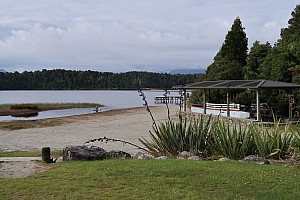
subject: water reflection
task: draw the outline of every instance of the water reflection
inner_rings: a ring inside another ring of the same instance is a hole
[[[39,115],[39,112],[35,111],[36,112],[27,113],[19,114],[15,114],[11,115],[12,117],[19,118],[30,118],[35,117]]]

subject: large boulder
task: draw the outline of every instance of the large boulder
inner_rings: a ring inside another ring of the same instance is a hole
[[[102,160],[106,158],[106,156],[107,152],[102,148],[95,146],[89,146],[84,145],[80,146],[66,146],[63,150],[63,161],[76,160]]]

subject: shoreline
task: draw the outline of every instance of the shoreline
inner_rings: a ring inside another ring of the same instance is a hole
[[[106,110],[97,112],[95,112],[80,114],[71,115],[54,117],[49,117],[38,119],[28,119],[24,120],[22,119],[10,120],[6,120],[0,121],[0,129],[17,130],[30,128],[34,128],[51,127],[58,126],[64,123],[68,123],[69,122],[74,120],[72,119],[80,119],[81,117],[90,116],[94,116],[98,114],[103,115],[110,114],[111,112],[109,111],[123,112],[124,110],[128,110],[138,108],[142,108],[140,107],[136,107],[134,108],[130,108],[110,109]],[[103,107],[101,105],[100,109]],[[151,107],[155,107],[157,106],[153,106]]]

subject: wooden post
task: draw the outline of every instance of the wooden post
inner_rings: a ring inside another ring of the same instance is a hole
[[[50,147],[43,147],[42,150],[42,161],[46,163],[52,163],[53,161],[50,157]]]

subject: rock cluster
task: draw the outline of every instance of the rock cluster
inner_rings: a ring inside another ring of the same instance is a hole
[[[251,155],[247,156],[239,161],[244,162],[257,162],[259,164],[270,164],[270,162],[266,159],[257,155]]]
[[[170,158],[168,156],[164,156],[156,157],[156,158],[149,154],[141,152],[138,152],[133,155],[131,155],[128,153],[121,151],[117,151],[113,150],[108,152],[102,148],[101,147],[93,146],[89,146],[84,145],[80,146],[66,146],[63,150],[63,156],[62,160],[64,161],[77,160],[99,160],[115,158],[124,159],[134,158],[135,159],[141,159],[146,160],[144,159],[166,160]],[[271,161],[268,160],[262,157],[255,155],[250,155],[240,160],[242,162],[255,162],[258,164],[278,164],[277,162]],[[185,151],[181,151],[178,155],[177,159],[194,160],[198,161],[203,159],[202,157],[194,155],[193,153]],[[231,159],[225,158],[221,158],[217,161],[227,161]]]
[[[80,146],[66,146],[63,150],[63,161],[78,160],[100,160],[114,158],[123,158],[123,159],[127,158],[131,158],[131,154],[121,151],[113,151],[115,150],[108,152],[103,149],[103,148],[95,146],[89,146],[84,145]]]
[[[177,158],[180,159],[196,160],[203,160],[203,158],[199,156],[195,156],[193,153],[185,151],[183,151],[179,153]]]

